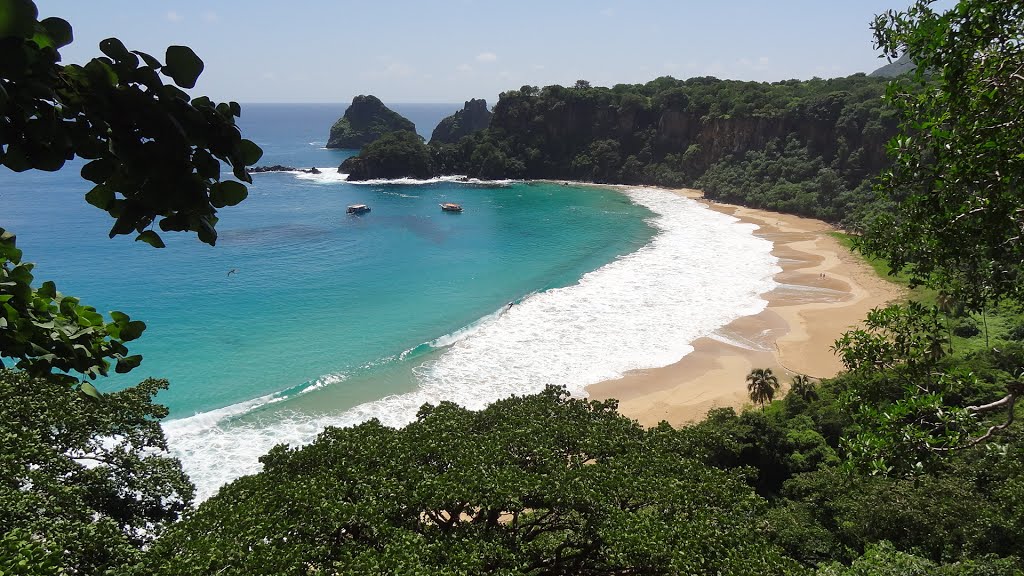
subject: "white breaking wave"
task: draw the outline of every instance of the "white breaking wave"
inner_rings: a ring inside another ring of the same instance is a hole
[[[358,185],[426,185],[440,183],[444,182],[474,185],[502,187],[511,185],[515,180],[483,180],[457,175],[435,177],[427,179],[402,178],[392,179],[373,179],[349,182],[349,184]]]
[[[196,484],[200,501],[212,495],[220,486],[240,476],[259,471],[258,457],[278,443],[297,445],[310,443],[325,426],[349,426],[374,418],[389,426],[402,426],[412,421],[421,404],[448,400],[476,410],[509,395],[536,393],[548,384],[566,385],[573,394],[584,395],[586,385],[620,377],[629,370],[670,365],[692,351],[691,341],[713,333],[736,318],[759,313],[768,303],[760,296],[777,286],[772,278],[780,269],[771,251],[772,243],[751,234],[757,227],[713,211],[696,202],[662,189],[631,189],[625,194],[657,215],[651,220],[659,233],[644,247],[583,276],[577,284],[532,295],[507,311],[502,310],[429,344],[445,349],[440,355],[415,368],[418,390],[366,403],[333,415],[317,416],[294,414],[273,421],[242,425],[229,419],[275,399],[268,397],[165,424],[170,445]]]
[[[339,173],[335,167],[327,168],[317,167],[319,174],[297,171],[289,171],[285,173],[294,174],[296,178],[326,184],[344,182],[354,185],[399,185],[414,186],[434,184],[444,182],[470,185],[504,187],[512,184],[514,180],[483,180],[457,175],[443,176],[426,179],[403,178],[393,179],[373,179],[362,181],[347,182],[349,174]]]
[[[318,183],[328,184],[346,182],[348,175],[337,172],[337,167],[331,167],[327,168],[317,167],[319,174],[313,174],[306,172],[295,171],[287,173],[294,174],[299,179],[306,180]]]
[[[437,348],[441,348],[446,347],[472,336],[488,325],[497,320],[507,311],[505,307],[503,307],[497,311],[483,317],[467,326],[448,334],[442,336],[428,343],[430,347]]]

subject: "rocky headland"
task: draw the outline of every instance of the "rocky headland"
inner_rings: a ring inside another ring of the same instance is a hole
[[[464,137],[489,127],[492,115],[484,99],[472,99],[464,103],[464,108],[445,118],[434,129],[430,139],[431,143],[443,143],[454,144]]]
[[[379,99],[371,95],[361,95],[355,97],[343,116],[331,128],[326,148],[359,149],[375,141],[385,134],[397,131],[406,131],[415,135],[415,125],[409,120],[385,106]]]

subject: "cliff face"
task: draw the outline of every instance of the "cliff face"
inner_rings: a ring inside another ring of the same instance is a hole
[[[492,114],[487,107],[486,100],[480,99],[472,99],[464,103],[463,109],[450,116],[443,119],[433,131],[430,139],[430,143],[455,143],[464,137],[487,128],[490,123]]]
[[[371,95],[361,95],[355,97],[343,116],[331,128],[326,148],[359,149],[376,140],[386,133],[398,131],[407,131],[415,134],[415,126],[412,122],[386,107],[379,99]]]
[[[815,155],[829,162],[853,149],[864,148],[863,169],[878,172],[885,164],[884,143],[895,133],[895,121],[877,115],[870,110],[847,109],[849,94],[839,92],[817,102],[807,103],[773,115],[710,115],[700,110],[671,108],[659,111],[650,109],[630,109],[584,101],[563,101],[544,110],[540,116],[534,116],[519,107],[498,105],[490,126],[501,129],[506,141],[527,142],[553,160],[560,159],[569,161],[547,163],[545,167],[534,165],[541,173],[530,170],[526,177],[564,178],[580,176],[569,172],[571,161],[582,154],[588,154],[593,142],[611,139],[618,143],[623,160],[632,153],[641,157],[642,163],[688,152],[686,160],[686,175],[695,179],[711,165],[723,158],[765,148],[769,143],[795,137]]]
[[[612,88],[577,86],[525,87],[502,93],[486,129],[475,131],[450,144],[460,130],[469,129],[471,115],[487,111],[484,101],[473,101],[436,130],[430,146],[367,147],[349,166],[358,178],[413,176],[456,174],[485,178],[568,179],[608,183],[649,184],[673,187],[701,185],[708,197],[808,215],[838,222],[861,217],[852,213],[871,203],[870,179],[886,166],[885,144],[896,131],[896,119],[881,100],[886,81],[861,74],[844,78],[764,83],[698,78],[682,81],[665,76],[643,85],[618,85]]]

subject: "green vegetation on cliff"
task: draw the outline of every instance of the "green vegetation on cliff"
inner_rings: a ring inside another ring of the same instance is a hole
[[[454,143],[466,136],[485,129],[489,126],[492,114],[487,107],[486,101],[481,99],[474,99],[465,102],[463,109],[444,119],[434,128],[430,140],[432,144]]]
[[[540,89],[528,86],[501,94],[488,127],[454,143],[431,139],[434,174],[460,174],[484,178],[568,179],[612,183],[702,187],[709,198],[792,212],[839,222],[861,216],[872,197],[869,181],[886,165],[885,144],[895,133],[896,119],[882,104],[886,81],[859,74],[846,78],[765,83],[696,78],[684,81],[665,76],[645,84],[595,88],[580,80],[574,87],[550,86]],[[384,149],[362,152],[361,156],[388,153]]]
[[[424,179],[433,176],[432,161],[430,150],[417,133],[406,131],[399,131],[385,134],[377,140],[366,146],[359,155],[346,159],[339,168],[339,172],[347,174],[350,181],[358,181],[371,179],[408,177]]]
[[[859,246],[936,291],[935,307],[914,302],[875,311],[834,345],[848,371],[824,382],[793,381],[792,392],[756,411],[712,410],[700,425],[643,429],[615,412],[615,404],[570,399],[558,387],[472,412],[448,403],[422,407],[415,422],[397,431],[372,422],[343,429],[328,428],[307,448],[276,447],[263,457],[264,472],[239,479],[194,510],[188,510],[192,488],[166,450],[157,421],[167,414],[150,399],[166,383],[152,379],[121,393],[74,392],[52,374],[0,371],[0,574],[47,574],[700,574],[1021,576],[1024,572],[1024,444],[1016,401],[1024,391],[1024,306],[1020,286],[1024,159],[1019,146],[1024,126],[1024,6],[1012,2],[962,0],[949,13],[934,13],[929,0],[919,0],[906,12],[889,12],[875,22],[878,44],[893,57],[904,51],[940,78],[917,75],[888,89],[903,130],[890,147],[894,164],[881,183],[888,209],[866,229]],[[885,163],[869,145],[887,129],[886,112],[877,109],[871,79],[764,84],[662,79],[639,87],[522,89],[500,102],[490,129],[434,149],[402,133],[389,135],[359,161],[387,154],[425,170],[477,169],[472,175],[553,175],[615,181],[709,178],[729,190],[765,179],[763,192],[796,211],[814,203],[839,218],[859,209],[857,176]],[[2,118],[5,136],[16,134],[22,144],[5,143],[4,164],[15,169],[60,167],[26,123],[63,97],[82,104],[62,87],[40,95],[40,79],[63,78],[54,47],[71,39],[66,21],[37,21],[33,2],[0,0],[0,87],[22,107]],[[10,235],[0,233],[0,268],[5,274],[0,356],[20,359],[25,342],[42,367],[61,367],[44,345],[106,361],[87,345],[67,345],[71,321],[100,343],[128,341],[142,330],[123,316],[106,325],[95,311],[58,296],[51,282],[36,288]],[[137,210],[115,224],[116,233],[161,216],[212,243],[214,220],[207,210],[243,199],[237,188],[218,185],[217,157],[242,170],[256,154],[233,130],[237,105],[221,105],[207,119],[231,134],[237,150],[205,149],[182,141],[195,163],[176,164],[175,177],[192,178],[201,193],[183,198],[195,222],[126,201],[108,207],[112,215]],[[144,56],[145,67],[108,40],[102,86],[79,86],[87,99],[109,91],[156,97],[125,78],[154,77],[160,63]],[[205,117],[211,102],[190,100],[167,88],[173,109],[142,107],[164,120]],[[169,51],[164,72],[184,87],[201,68],[182,50]],[[100,178],[138,167],[126,156],[83,171],[83,176]],[[853,195],[847,204],[793,180],[804,177]],[[118,127],[97,125],[87,134],[95,143]],[[26,141],[37,147],[31,167],[17,151]],[[38,64],[47,72],[38,78],[11,63]],[[148,143],[160,150],[168,134],[156,133]],[[791,99],[759,101],[757,94],[779,96],[789,90]]]
[[[330,131],[326,148],[359,149],[375,141],[386,133],[404,131],[415,133],[415,126],[412,122],[388,108],[377,97],[370,95],[360,95],[355,97],[341,118],[335,122]]]

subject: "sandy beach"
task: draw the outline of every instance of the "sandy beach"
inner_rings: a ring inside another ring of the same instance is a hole
[[[827,233],[834,229],[825,222],[778,213],[704,201],[700,191],[678,189],[678,193],[705,203],[709,208],[758,226],[755,235],[772,241],[782,270],[774,277],[779,286],[763,296],[769,304],[760,314],[737,319],[712,335],[693,342],[694,351],[673,365],[628,373],[625,377],[588,386],[588,392],[593,399],[618,398],[620,412],[648,427],[665,420],[674,425],[701,420],[710,408],[749,406],[745,378],[752,368],[771,368],[785,389],[793,376],[801,373],[817,379],[834,376],[843,366],[829,348],[842,333],[858,324],[871,309],[905,297],[901,287],[878,276],[868,265]]]

